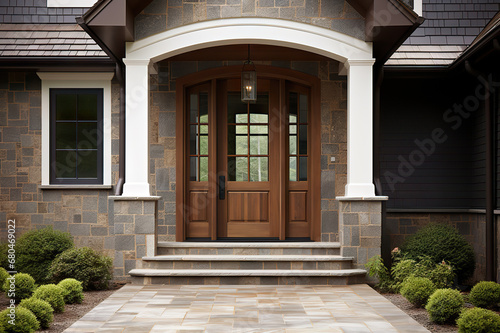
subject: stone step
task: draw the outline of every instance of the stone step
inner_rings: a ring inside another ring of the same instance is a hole
[[[340,255],[340,243],[336,242],[159,242],[157,248],[157,255]]]
[[[161,255],[163,256],[147,257],[142,258],[142,268],[161,269],[229,269],[280,270],[329,270],[350,269],[353,258],[333,255],[219,255],[215,256],[211,255]]]
[[[285,284],[306,285],[343,285],[361,283],[365,282],[366,270],[356,269],[328,270],[252,270],[236,269],[232,270],[228,269],[187,269],[183,270],[167,269],[133,269],[129,273],[132,277],[132,284],[188,284],[211,285],[220,285],[225,284],[238,285],[253,284],[257,285],[264,284],[270,284],[281,285]]]

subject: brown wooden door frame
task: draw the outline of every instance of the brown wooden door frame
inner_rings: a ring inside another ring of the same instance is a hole
[[[256,68],[259,78],[278,79],[279,99],[279,111],[281,115],[280,126],[287,125],[282,115],[286,112],[286,81],[310,87],[310,111],[311,117],[308,141],[310,159],[308,171],[310,181],[308,186],[309,196],[307,200],[310,211],[310,238],[315,241],[320,241],[321,225],[321,190],[321,174],[320,161],[321,157],[320,90],[320,81],[317,77],[287,69],[261,65],[257,65]],[[186,89],[191,86],[206,82],[210,85],[210,107],[215,111],[218,91],[216,86],[219,79],[240,78],[242,66],[229,66],[206,70],[177,79],[176,84],[176,204],[176,241],[184,241],[186,237],[186,227],[187,215],[190,208],[186,205],[188,192],[188,173],[185,153],[188,147],[187,128]],[[280,223],[278,233],[280,240],[284,240],[286,235],[285,222],[288,218],[287,202],[288,198],[288,173],[282,171],[278,181],[281,189],[278,207]],[[211,222],[208,228],[209,236],[212,240],[217,239],[217,225],[216,220],[218,195],[208,197]],[[209,190],[218,193],[218,181],[216,172],[209,172]],[[278,163],[281,170],[288,170],[288,154],[282,153]],[[280,134],[280,140],[276,144],[280,146],[280,151],[288,151],[288,137]],[[209,119],[209,133],[217,133],[217,123],[216,119]],[[217,160],[213,157],[209,163],[209,170],[217,170]],[[216,135],[209,135],[210,145],[215,144]]]

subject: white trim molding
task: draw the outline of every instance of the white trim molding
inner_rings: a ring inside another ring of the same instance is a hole
[[[47,7],[50,8],[89,8],[93,6],[97,1],[98,0],[47,0]]]
[[[111,185],[111,104],[111,83],[114,73],[81,73],[37,72],[42,82],[41,104],[42,108],[42,179],[41,186],[50,186],[50,88],[103,88],[103,128],[104,132],[103,151],[103,185]],[[67,185],[69,189],[73,185]]]
[[[419,15],[419,16],[423,16],[423,1],[421,0],[414,0],[413,5],[413,11]]]

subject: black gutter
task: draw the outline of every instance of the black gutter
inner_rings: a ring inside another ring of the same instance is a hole
[[[479,79],[480,77],[484,78],[481,82],[483,83],[485,91],[484,109],[485,113],[486,125],[486,193],[486,257],[486,279],[490,281],[496,281],[495,256],[495,241],[496,237],[494,221],[494,199],[495,195],[494,190],[494,144],[493,125],[494,123],[491,100],[492,96],[491,90],[492,88],[489,83],[484,74],[472,68],[469,60],[465,60],[465,68],[468,73]]]
[[[77,22],[101,48],[116,64],[115,70],[115,74],[120,86],[120,111],[119,134],[119,178],[115,190],[115,195],[120,196],[123,192],[123,187],[125,180],[125,65],[121,59],[115,55],[99,37],[86,23],[82,16],[75,19]]]

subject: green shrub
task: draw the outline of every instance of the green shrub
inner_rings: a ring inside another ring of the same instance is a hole
[[[413,275],[415,276],[428,278],[435,284],[436,288],[441,289],[448,288],[452,287],[455,279],[455,274],[453,268],[444,261],[440,263],[436,264],[430,257],[423,257],[415,264]]]
[[[18,270],[22,272],[29,272],[35,279],[39,283],[44,283],[48,282],[47,277],[47,273],[50,266],[55,257],[59,254],[73,246],[72,236],[68,233],[64,233],[60,231],[54,230],[50,227],[44,229],[29,231],[18,239],[16,245],[16,265]]]
[[[405,297],[408,301],[417,307],[421,307],[426,304],[429,298],[434,292],[436,289],[435,285],[432,283],[430,279],[421,277],[408,277],[403,284],[401,290],[401,295]]]
[[[35,281],[29,274],[21,273],[16,274],[7,278],[4,283],[3,288],[8,298],[14,298],[19,301],[25,298],[29,298],[32,294],[35,289]]]
[[[408,238],[402,248],[408,257],[417,261],[422,257],[429,256],[434,263],[441,263],[443,260],[451,265],[454,269],[459,281],[462,282],[471,277],[474,271],[475,267],[474,251],[468,242],[453,227],[444,225],[429,225],[419,230],[415,235]]]
[[[0,312],[0,327],[4,328],[5,332],[10,333],[29,333],[34,332],[40,328],[39,322],[37,320],[35,315],[29,310],[23,307],[16,307],[13,309],[8,308]],[[8,316],[12,311],[15,316],[15,324],[13,325],[8,322],[12,319]]]
[[[500,333],[500,315],[490,310],[479,308],[475,308],[471,309],[466,309],[461,313],[459,319],[458,317],[457,324],[459,329],[458,333]]]
[[[441,324],[454,321],[459,315],[464,304],[463,298],[459,291],[451,289],[438,289],[431,295],[425,308],[428,311],[431,321]]]
[[[33,298],[41,299],[49,303],[55,312],[64,312],[65,307],[64,298],[65,293],[63,289],[53,284],[46,284],[48,285],[43,285],[37,288],[33,294]]]
[[[53,281],[57,282],[67,278],[73,278],[82,282],[83,290],[90,290],[95,289],[99,290],[108,288],[109,282],[112,277],[111,268],[112,270],[112,258],[102,255],[87,247],[68,250],[58,256],[51,265],[49,272],[49,276]]]
[[[60,287],[65,291],[65,295],[64,299],[66,304],[81,303],[84,297],[82,283],[72,278],[68,278],[59,282],[58,285]]]
[[[1,267],[7,270],[8,268],[8,243],[1,243],[0,246],[0,267]]]
[[[411,259],[404,259],[397,262],[392,266],[391,270],[391,274],[393,279],[393,283],[392,287],[395,293],[399,293],[404,281],[414,273],[415,269],[416,262]]]
[[[4,284],[6,279],[10,276],[8,272],[2,267],[0,267],[0,291],[2,291],[4,290],[3,287]]]
[[[478,307],[487,308],[491,308],[496,306],[500,301],[500,284],[490,281],[483,281],[476,284],[471,290],[469,296],[469,302]]]
[[[380,255],[376,255],[369,259],[365,266],[368,271],[369,276],[377,278],[379,282],[374,286],[378,288],[383,292],[392,292],[392,280],[389,271],[385,265]]]
[[[19,306],[27,309],[31,311],[36,317],[40,324],[41,328],[45,329],[49,328],[50,324],[53,320],[53,314],[54,310],[49,303],[43,300],[31,297],[31,298],[22,300]]]

